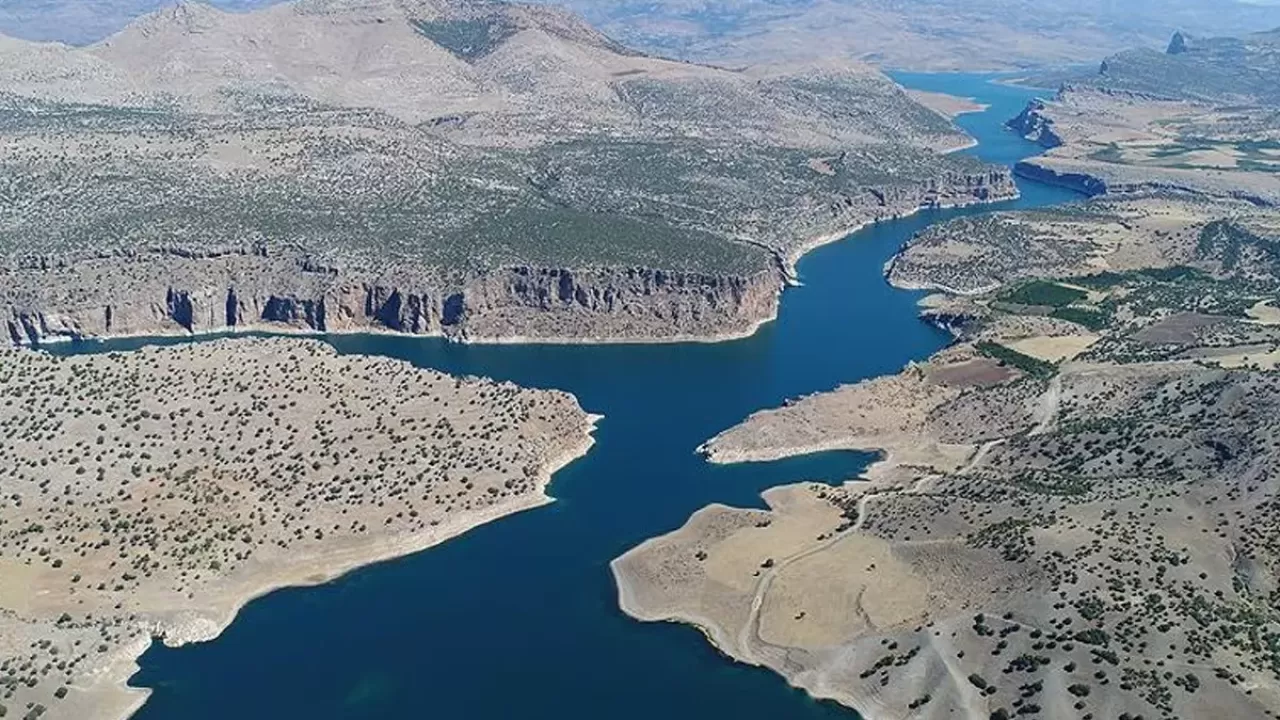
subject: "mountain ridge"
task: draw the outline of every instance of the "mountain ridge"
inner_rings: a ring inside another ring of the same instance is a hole
[[[873,68],[845,61],[731,69],[664,59],[625,50],[566,12],[535,6],[449,0],[300,0],[243,14],[187,3],[153,13],[98,44],[81,48],[16,42],[0,53],[0,166],[12,181],[0,190],[10,214],[0,217],[0,293],[14,342],[38,342],[48,337],[203,331],[263,324],[320,330],[372,327],[464,337],[547,337],[653,339],[741,336],[771,317],[791,263],[811,242],[872,221],[939,204],[970,204],[1016,194],[1008,173],[961,155],[939,155],[968,141],[949,119],[920,105]]]

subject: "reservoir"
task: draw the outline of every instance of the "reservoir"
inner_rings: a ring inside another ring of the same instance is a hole
[[[785,291],[778,319],[748,339],[717,344],[469,346],[410,336],[335,336],[327,338],[340,352],[385,355],[456,374],[478,375],[572,392],[588,412],[602,414],[593,451],[557,474],[549,490],[558,502],[486,525],[424,552],[358,570],[324,586],[279,590],[249,604],[220,638],[174,650],[155,644],[130,683],[155,690],[136,717],[142,720],[431,718],[799,719],[857,717],[841,706],[813,701],[770,671],[736,664],[722,656],[691,627],[633,622],[619,611],[608,562],[637,543],[677,527],[704,504],[761,506],[761,490],[806,478],[837,482],[857,474],[871,457],[860,453],[827,453],[764,464],[714,467],[693,452],[700,443],[752,413],[790,398],[893,372],[944,347],[950,337],[916,318],[919,294],[894,290],[883,281],[882,266],[912,233],[956,215],[1059,203],[1075,198],[1069,191],[1023,182],[1020,200],[970,209],[936,210],[876,225],[809,253],[798,265],[802,285]],[[1006,166],[1040,150],[1002,127],[1036,93],[971,74],[898,74],[895,79],[909,87],[974,98],[990,109],[956,119],[980,144],[966,152]],[[116,351],[169,340],[116,340],[54,349],[60,352]]]

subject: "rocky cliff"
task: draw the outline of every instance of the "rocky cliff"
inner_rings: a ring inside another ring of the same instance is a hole
[[[1074,190],[1088,196],[1139,196],[1162,195],[1238,200],[1260,207],[1280,206],[1280,183],[1268,175],[1258,174],[1251,187],[1226,181],[1220,176],[1193,169],[1131,166],[1065,157],[1043,157],[1016,163],[1014,172],[1021,177]]]
[[[1102,178],[1083,172],[1072,172],[1053,168],[1045,164],[1029,161],[1020,161],[1014,165],[1014,172],[1019,176],[1041,183],[1063,187],[1079,192],[1087,196],[1101,195],[1108,192],[1108,185]]]
[[[382,330],[477,341],[519,339],[610,340],[661,340],[744,335],[775,315],[781,280],[775,271],[742,276],[666,271],[649,268],[598,268],[576,269],[516,266],[469,274],[422,271],[398,267],[375,270],[346,270],[321,265],[303,253],[268,253],[255,247],[209,254],[159,248],[144,252],[69,260],[37,259],[15,264],[0,274],[0,300],[5,306],[7,338],[15,344],[35,344],[56,340],[114,336],[212,332],[260,328],[323,332]]]
[[[376,253],[334,261],[294,243],[253,242],[245,245],[150,245],[98,251],[76,250],[45,255],[15,254],[0,259],[0,301],[8,340],[19,345],[60,339],[187,333],[266,328],[316,332],[393,331],[477,342],[523,340],[608,341],[661,341],[741,337],[775,316],[782,284],[794,261],[818,238],[833,238],[864,223],[905,215],[922,208],[990,202],[1017,196],[1009,170],[975,163],[907,178],[863,178],[838,190],[800,194],[754,216],[744,209],[734,235],[758,240],[736,242],[693,229],[668,251],[682,254],[607,262],[589,260],[499,261],[467,269],[464,263],[439,264],[409,259],[376,260]],[[684,257],[699,252],[709,256],[722,245],[750,249],[756,256],[740,262]],[[834,173],[846,173],[852,161],[832,161]],[[762,249],[768,249],[777,261],[772,267]]]
[[[954,171],[941,172],[930,178],[918,181],[863,186],[854,191],[827,196],[799,215],[801,219],[789,223],[791,230],[787,235],[772,242],[770,246],[784,261],[784,271],[794,273],[794,264],[805,251],[813,246],[815,239],[838,237],[840,233],[865,224],[909,215],[922,209],[965,206],[1011,199],[1018,197],[1018,190],[1011,171],[1005,167],[983,166],[970,172]]]
[[[1051,149],[1063,145],[1063,139],[1055,133],[1053,126],[1053,119],[1044,114],[1046,107],[1044,101],[1037,99],[1028,103],[1021,113],[1005,123],[1006,127],[1047,149]]]

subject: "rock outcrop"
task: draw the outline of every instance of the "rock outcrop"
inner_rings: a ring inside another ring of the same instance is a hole
[[[1071,172],[1059,170],[1041,163],[1021,161],[1014,165],[1014,171],[1018,176],[1041,183],[1063,187],[1079,192],[1090,197],[1107,193],[1108,185],[1104,180],[1097,176],[1082,172]]]
[[[1053,119],[1044,114],[1046,106],[1044,100],[1036,99],[1028,103],[1021,113],[1006,122],[1006,127],[1047,149],[1058,147],[1063,144],[1063,139],[1054,132]]]

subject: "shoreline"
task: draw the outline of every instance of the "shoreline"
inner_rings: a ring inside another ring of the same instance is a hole
[[[11,346],[35,349],[51,347],[85,346],[123,340],[160,340],[175,339],[193,342],[258,335],[305,338],[322,340],[331,336],[355,336],[439,339],[453,344],[473,346],[498,345],[626,345],[705,344],[734,341],[751,337],[763,326],[777,319],[777,309],[768,316],[752,320],[745,329],[720,332],[702,335],[684,334],[647,338],[596,336],[573,337],[569,336],[453,336],[438,332],[415,333],[398,331],[375,325],[324,330],[316,330],[284,324],[259,324],[194,331],[119,333],[97,336],[68,337],[59,335],[45,339],[38,344],[24,343]]]
[[[872,699],[848,691],[842,692],[800,682],[799,677],[779,670],[753,653],[732,654],[716,638],[716,631],[723,632],[722,628],[709,621],[682,614],[672,614],[668,616],[650,617],[643,614],[635,607],[628,607],[626,593],[630,591],[630,585],[618,572],[614,563],[627,556],[623,555],[611,562],[610,569],[618,589],[618,606],[626,616],[637,622],[664,622],[693,628],[703,635],[706,641],[717,653],[731,662],[769,670],[784,681],[787,686],[804,693],[813,700],[834,702],[855,713],[863,720],[876,720],[880,716],[873,715],[866,709]],[[821,681],[821,677],[814,675],[813,679]]]
[[[820,669],[797,667],[787,659],[787,648],[773,645],[748,628],[759,621],[757,616],[775,578],[767,574],[756,581],[748,626],[735,632],[718,622],[676,606],[648,609],[637,598],[638,581],[626,571],[626,566],[634,557],[642,557],[695,524],[704,513],[731,512],[760,512],[757,508],[711,503],[696,510],[681,526],[648,538],[612,560],[609,567],[616,587],[618,609],[637,622],[665,622],[695,627],[718,653],[732,662],[767,669],[814,700],[832,701],[868,720],[890,716],[882,700],[841,683],[833,684]],[[849,437],[836,440],[754,452],[716,453],[710,445],[721,433],[701,444],[697,450],[709,463],[722,465],[775,461],[819,452],[844,451],[872,453],[877,456],[854,477],[841,482],[839,487],[860,486],[857,521],[847,529],[833,534],[817,546],[807,548],[771,567],[785,567],[787,563],[857,534],[866,515],[866,505],[877,497],[900,492],[911,486],[917,490],[928,480],[928,475],[907,486],[893,481],[894,470],[918,464],[920,449],[908,434],[901,437]],[[924,450],[926,456],[944,463],[959,460],[946,450],[963,451],[962,467],[967,467],[982,456],[985,445],[933,443]],[[771,494],[806,484],[802,481],[767,487],[760,494],[771,516],[783,513],[770,499]]]
[[[839,231],[817,235],[797,245],[786,253],[782,259],[789,284],[799,283],[799,279],[796,270],[796,265],[805,255],[823,246],[837,242],[871,226],[884,222],[906,219],[930,210],[939,210],[956,209],[981,205],[987,205],[1016,200],[1021,197],[1021,192],[1014,183],[1014,191],[1010,196],[989,200],[975,200],[971,202],[942,203],[917,206],[909,210],[863,221]],[[970,147],[975,147],[978,143],[975,139]]]
[[[551,504],[557,499],[547,493],[556,473],[587,454],[595,443],[594,433],[603,415],[586,413],[586,424],[580,437],[547,459],[538,471],[538,493],[500,506],[493,506],[409,538],[377,540],[364,546],[342,550],[290,567],[286,573],[264,578],[247,577],[239,584],[251,587],[228,602],[214,603],[203,617],[178,621],[155,620],[148,636],[133,646],[121,649],[121,657],[102,671],[108,683],[100,690],[106,697],[123,699],[121,713],[111,717],[128,720],[145,704],[154,690],[127,683],[141,668],[137,661],[157,640],[171,648],[215,639],[232,624],[241,610],[252,602],[281,589],[314,587],[338,580],[356,570],[421,552],[460,536],[478,527],[515,514]]]
[[[804,693],[813,700],[834,702],[855,713],[863,720],[876,720],[880,716],[872,715],[866,708],[873,703],[871,699],[857,694],[805,684],[799,676],[785,672],[773,666],[756,654],[748,651],[736,655],[727,649],[725,643],[718,639],[717,633],[725,633],[724,629],[712,621],[687,614],[647,615],[635,605],[632,596],[633,589],[630,583],[618,570],[617,563],[625,558],[632,552],[644,548],[646,544],[641,544],[610,562],[610,568],[618,593],[618,608],[630,619],[639,622],[662,622],[689,627],[696,630],[715,651],[730,662],[768,670],[785,682],[789,687]],[[812,675],[813,679],[821,681],[821,676]],[[732,510],[743,510],[729,506],[722,506]],[[705,507],[712,508],[718,507],[714,504]]]

